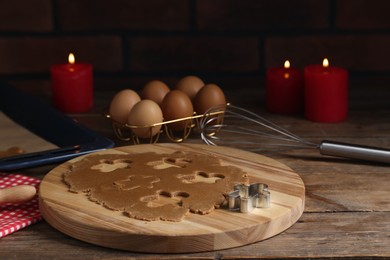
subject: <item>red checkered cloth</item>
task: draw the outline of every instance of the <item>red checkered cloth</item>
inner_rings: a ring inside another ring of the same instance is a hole
[[[38,193],[32,200],[22,203],[15,204],[9,203],[0,205],[0,238],[6,236],[15,232],[18,230],[33,224],[41,220],[41,216],[39,210],[38,197]],[[26,176],[19,174],[12,174],[0,173],[0,189],[21,185],[30,185],[34,186],[38,188],[40,181],[39,179]]]

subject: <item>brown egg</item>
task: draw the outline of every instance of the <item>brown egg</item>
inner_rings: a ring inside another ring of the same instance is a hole
[[[179,80],[175,87],[175,89],[180,90],[187,94],[190,98],[192,102],[198,92],[205,84],[199,77],[193,76],[189,75],[191,76],[187,76]]]
[[[137,103],[130,112],[128,118],[128,125],[133,126],[139,126],[139,128],[132,128],[133,133],[137,136],[143,138],[149,138],[157,134],[161,130],[161,125],[150,127],[142,127],[145,126],[151,126],[155,124],[161,123],[163,120],[163,115],[160,106],[155,102],[151,100],[145,99]]]
[[[195,98],[194,102],[195,110],[197,114],[202,114],[204,113],[213,106],[222,105],[226,104],[226,101],[225,96],[221,88],[219,87],[215,84],[207,84],[198,92]]]
[[[165,96],[170,90],[168,86],[163,82],[158,80],[154,80],[147,83],[142,90],[141,95],[142,99],[147,99],[155,101],[158,105],[161,105],[161,103]]]
[[[191,101],[189,97],[183,92],[179,90],[171,90],[165,97],[161,105],[161,109],[162,109],[165,121],[175,120],[178,119],[193,116],[193,106]],[[187,125],[191,123],[191,119],[185,120],[172,123],[168,123],[167,126],[174,131],[179,131],[184,129]]]
[[[109,114],[110,116],[113,120],[123,124],[127,123],[127,121],[129,113],[135,104],[139,102],[141,99],[139,95],[134,91],[130,89],[124,89],[117,93],[113,98],[110,104],[109,110]]]

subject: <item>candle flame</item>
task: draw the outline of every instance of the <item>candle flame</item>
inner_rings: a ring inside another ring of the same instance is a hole
[[[290,64],[289,60],[286,60],[284,63],[284,68],[288,69],[289,67],[290,69]]]
[[[68,60],[68,61],[70,64],[74,64],[75,62],[75,57],[73,53],[69,53]]]
[[[329,62],[327,58],[326,57],[323,61],[323,67],[325,68],[329,67]]]

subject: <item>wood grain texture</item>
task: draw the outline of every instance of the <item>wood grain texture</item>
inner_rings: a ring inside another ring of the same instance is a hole
[[[390,182],[388,166],[320,156],[316,150],[299,150],[265,155],[281,162],[299,173],[305,184],[306,193],[305,200],[305,212],[293,226],[281,233],[269,239],[239,247],[215,251],[191,253],[163,254],[137,253],[98,246],[75,239],[51,227],[45,220],[1,239],[0,259],[7,259],[187,259],[319,259],[390,259],[390,206],[388,198]],[[358,77],[351,81],[350,96],[350,116],[346,122],[335,124],[312,123],[301,116],[284,116],[265,112],[261,103],[263,87],[259,84],[261,77],[257,77],[254,81],[249,78],[244,80],[229,75],[225,80],[221,78],[222,86],[229,84],[237,87],[226,95],[233,104],[242,106],[264,115],[268,119],[309,140],[317,142],[324,139],[390,148],[390,124],[389,81],[380,76]],[[97,90],[95,94],[97,107],[88,114],[75,114],[71,116],[84,125],[116,141],[117,146],[130,144],[116,139],[111,126],[101,114],[114,93]],[[41,179],[57,164],[22,170],[24,174]],[[130,78],[126,81],[118,81],[113,77],[101,78],[107,85],[119,87],[128,84]],[[194,134],[185,143],[201,143],[199,136]],[[138,77],[140,86],[150,78]],[[28,80],[18,82],[20,86],[25,88]]]
[[[81,158],[76,158],[55,168],[44,177],[40,187],[40,206],[41,214],[48,223],[60,231],[73,237],[90,243],[113,248],[142,252],[167,253],[200,252],[236,247],[260,241],[278,234],[293,225],[300,217],[304,209],[305,193],[305,186],[299,175],[283,164],[275,160],[260,155],[226,147],[216,147],[193,144],[157,144],[119,147],[99,153],[140,153],[153,151],[159,153],[169,153],[181,150],[217,155],[221,159],[223,164],[237,166],[248,172],[253,181],[268,183],[271,194],[271,207],[267,209],[255,209],[250,213],[242,213],[230,211],[226,209],[219,209],[207,215],[190,214],[182,222],[153,221],[149,222],[132,219],[117,211],[110,210],[88,200],[85,194],[70,193],[67,186],[62,179],[62,175],[69,165]]]

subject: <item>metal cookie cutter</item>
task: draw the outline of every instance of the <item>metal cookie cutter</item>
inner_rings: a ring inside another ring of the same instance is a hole
[[[260,208],[270,208],[270,193],[268,189],[268,185],[263,183],[255,183],[250,185],[242,184],[235,184],[233,192],[228,193],[228,204],[229,210],[239,210],[244,213],[251,212],[255,207]]]

